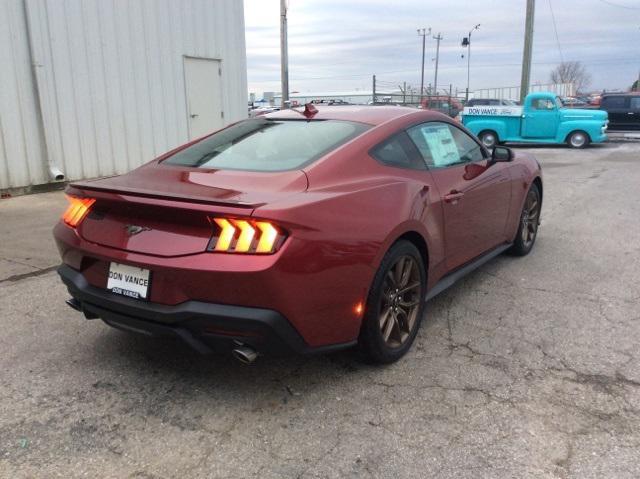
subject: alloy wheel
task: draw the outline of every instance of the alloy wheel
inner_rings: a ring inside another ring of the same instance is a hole
[[[388,271],[384,281],[380,303],[379,325],[383,340],[389,347],[398,348],[409,338],[416,323],[421,301],[421,279],[418,262],[412,257],[407,255],[399,257]]]
[[[537,193],[534,189],[531,189],[527,196],[522,214],[522,226],[521,230],[522,238],[522,242],[525,248],[529,248],[535,240],[539,224],[540,210],[540,202]]]

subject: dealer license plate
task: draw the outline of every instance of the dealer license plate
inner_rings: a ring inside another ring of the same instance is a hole
[[[148,299],[148,294],[150,279],[150,271],[146,269],[136,267],[112,262],[110,265],[108,276],[107,289],[114,293],[138,299]]]

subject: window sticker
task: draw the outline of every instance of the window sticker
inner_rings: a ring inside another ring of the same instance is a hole
[[[440,167],[460,162],[460,155],[451,131],[447,125],[429,125],[422,128],[422,133],[431,153],[433,161],[433,166]]]

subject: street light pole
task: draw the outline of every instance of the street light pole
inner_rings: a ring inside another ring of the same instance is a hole
[[[281,108],[285,109],[289,107],[289,89],[288,66],[288,52],[287,29],[287,0],[281,0],[280,5],[280,23],[281,45]]]
[[[425,55],[426,39],[426,35],[431,35],[431,28],[428,28],[428,31],[424,28],[417,30],[419,36],[422,36],[422,57],[421,76],[420,100],[422,101],[424,93],[424,75]]]
[[[465,98],[465,102],[467,102],[469,98],[470,74],[470,59],[471,37],[473,31],[479,29],[480,24],[476,24],[469,32],[467,38],[463,39],[462,45],[467,47],[467,82]]]
[[[437,91],[438,81],[438,72],[439,54],[439,50],[440,42],[443,38],[439,32],[438,35],[433,37],[437,42],[436,49],[435,67],[434,88],[435,95],[439,94],[438,93]]]

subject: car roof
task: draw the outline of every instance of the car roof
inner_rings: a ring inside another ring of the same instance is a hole
[[[640,96],[640,92],[611,92],[613,93],[608,93],[602,94],[602,98],[609,97],[609,96],[613,97],[618,96]]]
[[[414,108],[397,106],[361,105],[335,106],[312,105],[319,111],[311,118],[315,120],[343,120],[378,125],[393,119],[413,114],[426,113],[426,110],[422,110]],[[292,109],[283,110],[265,115],[264,117],[270,119],[292,119],[301,120],[305,119],[304,113],[304,107],[290,108]],[[434,114],[434,117],[441,118],[439,114]]]

